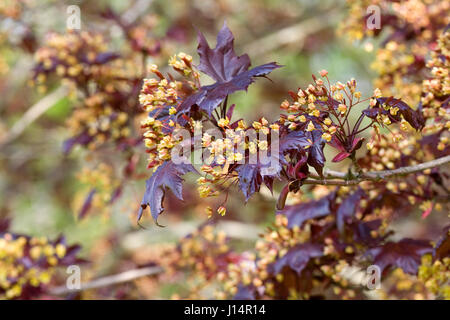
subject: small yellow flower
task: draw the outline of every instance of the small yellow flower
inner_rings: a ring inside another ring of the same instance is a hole
[[[221,206],[217,209],[217,213],[221,215],[222,216],[224,216],[226,213],[226,208],[222,206]]]
[[[376,98],[378,98],[382,97],[382,94],[380,89],[379,88],[375,88],[373,92],[373,96]]]
[[[307,129],[305,130],[309,131],[313,131],[315,128],[314,124],[313,124],[311,120],[308,124]]]
[[[268,146],[268,142],[266,141],[259,141],[258,143],[258,147],[262,150],[267,150]]]
[[[322,136],[322,138],[328,142],[331,141],[332,136],[328,133],[323,133]]]
[[[254,129],[258,130],[261,129],[262,125],[260,122],[254,121],[252,125]]]
[[[334,97],[335,100],[342,100],[343,98],[343,97],[342,93],[339,92],[335,94]]]
[[[305,116],[303,115],[302,115],[297,118],[300,122],[305,123],[307,120]]]
[[[290,104],[287,100],[285,100],[281,103],[280,108],[286,110],[289,108]]]
[[[149,71],[153,73],[159,72],[158,71],[158,66],[155,64],[151,64],[149,67]]]
[[[338,109],[341,114],[345,114],[347,110],[347,106],[344,104],[339,104]]]
[[[280,128],[278,124],[273,124],[269,126],[271,127],[270,128],[275,131],[279,131]]]
[[[172,115],[176,114],[177,112],[176,108],[172,106],[169,110],[169,114]]]
[[[328,71],[324,69],[319,72],[322,77],[323,77],[327,76],[328,72]]]
[[[218,123],[219,127],[223,127],[221,128],[228,126],[229,122],[229,120],[226,116],[226,118],[223,118],[219,119]]]

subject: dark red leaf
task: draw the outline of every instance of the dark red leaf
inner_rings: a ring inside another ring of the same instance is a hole
[[[425,123],[425,121],[420,111],[421,110],[414,110],[407,104],[401,100],[391,97],[380,97],[382,98],[377,98],[377,102],[376,106],[372,108],[368,108],[363,111],[363,114],[372,119],[376,119],[379,114],[383,114],[389,117],[392,122],[398,122],[401,120],[400,115],[414,128],[418,130],[422,129]],[[399,110],[397,115],[391,115],[389,110],[385,110],[381,105],[385,104],[391,107],[398,107]]]
[[[433,257],[440,260],[446,257],[450,257],[450,225],[444,228],[442,237],[440,238],[436,244],[435,248],[433,250]]]
[[[217,82],[211,85],[201,87],[198,92],[190,96],[181,103],[177,110],[183,112],[188,112],[193,105],[197,105],[202,110],[207,112],[210,117],[214,109],[229,95],[240,90],[246,90],[251,83],[253,83],[256,77],[260,77],[266,75],[275,69],[281,67],[275,63],[269,63],[267,64],[261,65],[250,70],[242,72],[238,74],[230,80],[225,82]]]
[[[339,162],[347,158],[352,154],[345,151],[342,152],[338,153],[332,160],[332,162]]]
[[[308,164],[312,166],[317,172],[322,177],[322,172],[325,162],[325,158],[323,150],[325,145],[325,140],[322,139],[322,135],[321,131],[317,130],[310,131],[312,132],[307,132],[307,136],[312,142],[311,147],[307,149],[309,154],[308,159]]]
[[[339,233],[342,234],[344,231],[344,226],[346,222],[354,216],[361,200],[365,194],[362,189],[358,189],[353,193],[344,198],[342,202],[336,212],[336,222]]]
[[[163,211],[163,200],[167,188],[169,188],[178,199],[183,200],[182,193],[182,184],[183,180],[181,176],[188,172],[196,172],[195,168],[190,164],[176,164],[171,161],[167,161],[160,165],[152,175],[146,182],[146,189],[138,215],[138,221],[139,221],[146,207],[149,206],[153,218],[156,223],[159,216]]]
[[[397,267],[402,269],[406,273],[415,275],[417,274],[418,268],[421,263],[421,257],[425,254],[432,252],[432,248],[429,242],[427,241],[405,238],[398,242],[389,242],[381,246],[370,249],[365,254],[373,257],[374,263],[380,268],[382,272],[389,267]]]
[[[7,218],[0,218],[0,233],[6,232],[9,228],[10,224],[10,220]]]
[[[281,136],[279,140],[280,152],[281,154],[287,152],[285,151],[294,150],[301,151],[305,149],[308,145],[309,147],[310,143],[307,136],[304,131],[292,131],[288,133]]]
[[[399,107],[399,113],[403,115],[404,119],[414,128],[418,130],[422,129],[425,123],[424,119],[421,113],[414,110],[407,104],[401,100],[391,97],[383,97],[376,99],[380,104],[384,104],[388,105],[392,107]]]
[[[259,164],[242,164],[237,166],[235,170],[238,172],[239,182],[239,187],[243,193],[247,202],[253,193],[258,192],[263,181],[267,184],[270,190],[271,186],[271,182],[273,182],[273,178],[277,177],[281,170],[281,166],[278,159],[274,161],[277,163]],[[268,170],[266,169],[274,169],[272,170]]]
[[[210,117],[214,109],[229,95],[240,90],[246,90],[251,83],[253,83],[256,77],[265,76],[275,69],[281,67],[274,62],[258,66],[250,70],[250,60],[248,55],[237,56],[234,51],[234,37],[228,28],[225,23],[217,37],[217,43],[214,49],[210,48],[204,36],[199,32],[198,38],[199,40],[198,52],[200,59],[199,70],[211,76],[217,82],[211,85],[201,87],[198,92],[190,96],[181,103],[177,110],[183,113],[188,112],[193,105],[197,105],[201,110],[206,111]]]
[[[283,211],[278,211],[277,213],[286,215],[288,222],[288,228],[292,228],[295,226],[302,227],[304,222],[310,219],[321,218],[331,214],[331,202],[335,199],[335,194],[334,192],[318,200],[301,203],[297,205],[291,206],[286,207]]]
[[[285,208],[285,204],[287,197],[287,196],[289,192],[289,184],[285,185],[280,193],[280,194],[277,201],[276,208],[278,210],[282,210]]]
[[[211,77],[218,82],[228,82],[238,74],[247,70],[251,65],[249,56],[245,54],[237,56],[234,51],[234,36],[224,22],[224,24],[217,36],[217,43],[214,49],[210,48],[207,41],[202,33],[198,31],[198,41],[199,43],[197,51],[200,57],[200,64],[198,65],[198,69]]]
[[[279,274],[284,267],[288,267],[293,270],[299,275],[300,275],[303,270],[311,259],[323,256],[323,245],[307,243],[298,245],[290,249],[284,256],[280,258],[272,264],[272,270],[274,275]]]
[[[78,217],[81,219],[88,213],[92,205],[92,201],[94,196],[96,192],[96,190],[95,188],[91,190],[86,198],[80,211]]]

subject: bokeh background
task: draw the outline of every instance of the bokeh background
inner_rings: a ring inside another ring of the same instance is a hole
[[[311,81],[311,75],[322,69],[329,70],[329,79],[345,81],[355,77],[364,97],[372,93],[371,80],[375,76],[369,67],[373,59],[372,44],[361,41],[351,41],[338,33],[339,25],[347,14],[345,1],[273,0],[218,0],[74,1],[28,0],[20,1],[2,0],[0,7],[0,217],[10,218],[12,232],[53,238],[63,233],[70,243],[79,243],[82,247],[81,256],[91,262],[82,267],[83,279],[89,279],[120,272],[151,263],[155,248],[175,243],[207,219],[204,211],[209,201],[200,200],[195,189],[195,177],[188,176],[187,181],[193,184],[185,188],[185,202],[180,202],[170,195],[165,201],[166,210],[160,221],[166,228],[157,227],[148,216],[138,225],[136,219],[145,184],[144,179],[152,173],[146,169],[144,147],[136,169],[143,178],[129,181],[116,202],[103,210],[90,210],[83,219],[79,217],[80,208],[90,189],[89,183],[79,178],[84,169],[96,167],[99,158],[104,158],[118,173],[125,167],[117,153],[111,150],[94,154],[84,148],[76,147],[67,155],[62,152],[63,142],[70,137],[65,124],[71,116],[75,101],[67,95],[59,97],[35,116],[26,112],[61,85],[56,81],[44,87],[31,83],[35,52],[44,42],[48,32],[66,33],[67,6],[75,4],[81,8],[81,30],[105,33],[110,40],[109,46],[120,51],[122,44],[122,31],[102,14],[109,10],[148,26],[148,38],[164,38],[160,54],[154,57],[148,57],[149,62],[164,66],[169,56],[181,51],[192,55],[196,62],[196,28],[206,35],[210,43],[214,43],[216,34],[225,21],[234,34],[237,54],[248,53],[254,65],[275,61],[284,66],[270,75],[271,81],[261,78],[245,92],[236,93],[230,101],[236,104],[237,118],[242,117],[251,122],[263,116],[274,121],[279,115],[279,105],[288,96],[287,92],[308,85]],[[279,186],[275,187],[274,196],[266,189],[256,195],[245,205],[243,197],[237,190],[229,196],[226,217],[218,217],[218,226],[228,232],[237,246],[243,249],[253,247],[258,233],[274,219],[274,207]],[[184,290],[182,281],[169,281],[156,284],[152,279],[144,278],[132,282],[86,294],[92,297],[120,297],[121,292],[127,291],[127,297],[144,298],[167,298]],[[413,222],[421,217],[419,212],[401,225],[403,229],[420,234],[419,226]],[[87,175],[94,179],[102,179],[102,172],[93,173],[89,171]]]

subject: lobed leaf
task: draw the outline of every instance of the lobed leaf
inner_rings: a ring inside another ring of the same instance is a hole
[[[157,220],[159,216],[163,211],[163,202],[166,190],[169,188],[178,199],[183,200],[182,193],[182,184],[183,180],[181,176],[188,172],[196,172],[195,168],[190,164],[176,164],[171,161],[167,161],[160,165],[157,169],[146,182],[146,189],[138,215],[138,222],[141,218],[144,210],[149,206],[153,218],[158,226]]]

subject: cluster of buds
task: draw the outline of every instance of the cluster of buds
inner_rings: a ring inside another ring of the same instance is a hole
[[[37,64],[36,68],[35,81],[39,84],[43,84],[47,76],[54,73],[60,77],[77,81],[82,81],[82,78],[89,78],[98,76],[105,69],[101,67],[105,60],[115,60],[117,56],[107,51],[107,45],[106,41],[101,34],[86,32],[71,32],[62,34],[53,33],[48,36],[46,45],[38,50],[35,55],[35,60]]]
[[[149,154],[148,161],[148,167],[151,168],[160,165],[164,161],[171,159],[171,150],[179,141],[174,138],[172,134],[166,134],[162,127],[169,124],[164,123],[159,120],[156,120],[152,117],[148,117],[141,122],[141,128],[145,130],[143,134],[145,145],[147,149],[147,153]]]
[[[223,284],[222,291],[216,292],[216,297],[222,299],[229,297],[239,296],[240,288],[251,288],[255,298],[278,298],[307,299],[311,298],[311,292],[315,289],[325,293],[327,288],[322,288],[324,282],[310,279],[313,288],[299,291],[295,284],[294,277],[300,274],[294,275],[285,269],[274,272],[274,265],[289,253],[291,249],[311,241],[311,231],[316,222],[306,222],[302,227],[296,226],[288,227],[288,218],[280,213],[276,218],[274,223],[261,237],[256,243],[254,252],[244,252],[239,263],[228,266],[228,272],[219,274],[217,278]],[[314,274],[329,278],[329,286],[332,290],[331,295],[338,296],[343,299],[357,298],[357,293],[350,285],[349,280],[340,275],[347,264],[344,257],[354,254],[356,249],[348,245],[342,254],[335,247],[336,243],[330,238],[325,238],[323,248],[323,257],[328,262],[322,263],[318,260],[313,263]]]
[[[165,106],[171,106],[176,105],[178,98],[178,91],[181,89],[182,83],[178,81],[171,81],[164,78],[155,65],[150,67],[150,70],[158,75],[161,75],[162,79],[158,80],[154,78],[148,79],[144,79],[144,83],[139,97],[139,101],[143,108],[148,112],[154,111],[156,109],[161,108]]]
[[[450,6],[448,2],[436,0],[427,1],[419,0],[410,0],[394,3],[384,0],[369,1],[365,0],[349,0],[350,9],[347,17],[340,27],[340,33],[349,36],[353,39],[361,40],[365,38],[375,37],[383,34],[380,29],[367,28],[366,24],[368,20],[366,11],[369,6],[378,6],[381,16],[391,17],[379,25],[383,29],[392,29],[391,34],[397,34],[396,38],[388,35],[389,41],[385,41],[382,47],[377,50],[376,57],[371,67],[378,72],[379,76],[375,81],[374,85],[381,88],[386,94],[400,96],[409,104],[415,105],[419,102],[422,90],[421,85],[421,79],[416,75],[426,68],[425,60],[430,50],[449,22],[448,13]],[[373,50],[373,44],[369,42],[365,44],[368,50]]]
[[[199,78],[197,71],[192,68],[192,57],[180,52],[179,54],[169,59],[169,64],[175,70],[181,73],[183,77],[182,81],[175,80],[171,75],[167,79],[159,70],[157,65],[150,65],[149,70],[158,78],[145,79],[139,97],[139,101],[143,109],[149,113],[148,117],[141,122],[141,127],[145,130],[143,134],[144,139],[149,155],[149,167],[154,167],[171,158],[171,149],[182,140],[175,138],[173,134],[174,129],[179,127],[174,116],[177,112],[177,106],[186,96],[198,88]],[[192,119],[186,118],[189,125],[193,128],[198,126],[202,126],[201,122],[197,122]]]
[[[235,130],[231,129],[226,129],[226,138],[221,138],[213,139],[213,136],[207,132],[202,135],[202,147],[207,149],[210,153],[208,163],[214,162],[220,165],[227,163],[232,163],[241,161],[244,157],[246,148],[256,151],[256,147],[258,144],[258,140],[254,139],[246,144],[245,137],[245,131],[239,128]]]
[[[226,187],[230,185],[237,180],[235,177],[231,176],[220,167],[212,167],[208,165],[203,165],[200,170],[206,175],[197,179],[197,188],[200,198],[216,197],[221,194],[218,189],[220,185],[221,188]],[[227,210],[222,204],[216,210],[217,214],[224,216]],[[205,210],[208,218],[211,218],[214,210],[209,206]]]
[[[45,45],[36,52],[33,84],[37,85],[39,90],[45,90],[45,84],[55,77],[60,79],[72,88],[72,98],[79,98],[76,109],[66,122],[72,134],[72,138],[67,141],[66,153],[76,144],[80,144],[95,150],[109,140],[118,143],[126,143],[130,137],[131,133],[130,126],[134,126],[133,118],[137,113],[137,106],[133,107],[129,103],[136,104],[136,89],[139,84],[137,80],[140,76],[134,62],[133,56],[122,57],[118,54],[108,50],[107,40],[100,33],[71,31],[67,34],[50,34]]]
[[[435,133],[443,130],[447,131],[447,136],[440,136],[441,140],[437,148],[442,151],[448,146],[448,132],[450,129],[450,120],[449,105],[446,101],[450,98],[450,77],[449,73],[450,67],[450,33],[448,30],[439,37],[436,50],[432,51],[430,60],[428,61],[427,66],[431,71],[432,78],[424,80],[422,84],[424,93],[421,100],[423,107],[424,118],[433,119],[423,130],[427,133]]]
[[[89,211],[93,211],[107,215],[109,213],[109,209],[108,205],[115,201],[121,190],[121,182],[114,171],[113,167],[105,163],[100,163],[94,168],[83,167],[77,175],[78,181],[86,187],[75,197],[74,206],[74,212],[79,212],[79,218],[83,218]]]
[[[49,283],[57,267],[68,265],[76,261],[75,257],[77,246],[67,247],[63,238],[54,241],[50,241],[45,237],[39,238],[16,235],[9,233],[5,233],[0,236],[0,298],[5,299],[29,298],[34,294],[43,290],[45,286]]]
[[[432,255],[426,255],[422,257],[422,263],[419,269],[418,278],[424,283],[428,290],[436,296],[445,300],[450,300],[450,285],[448,281],[450,278],[450,258],[446,257],[441,260],[437,259],[433,260]]]
[[[349,113],[353,106],[361,102],[361,92],[356,90],[357,85],[356,80],[352,79],[345,84],[338,82],[334,84],[330,84],[328,77],[328,71],[322,69],[319,73],[323,79],[316,78],[313,74],[314,84],[309,85],[306,89],[299,89],[297,93],[290,92],[293,101],[292,105],[288,100],[284,100],[280,106],[282,110],[286,110],[290,115],[280,117],[280,123],[284,124],[291,130],[303,129],[307,131],[322,130],[322,137],[325,141],[330,142],[338,129],[347,121]],[[325,86],[323,78],[327,82],[328,88]]]
[[[183,52],[181,52],[176,55],[172,56],[169,60],[169,66],[170,66],[175,70],[180,73],[184,76],[188,77],[192,75],[192,76],[197,78],[197,80],[199,76],[198,72],[193,69],[192,63],[193,59],[192,56],[188,55]]]
[[[423,281],[417,277],[406,273],[400,268],[397,268],[392,271],[390,275],[384,278],[382,287],[380,289],[378,294],[381,299],[395,299],[399,300],[403,299],[410,300],[416,300],[433,299],[433,295],[431,291],[427,288]]]
[[[211,224],[205,224],[195,231],[182,239],[175,250],[169,250],[164,253],[164,264],[170,274],[176,274],[187,271],[187,283],[189,290],[189,294],[188,298],[200,298],[201,291],[210,285],[214,286],[217,275],[227,272],[228,265],[234,264],[240,260],[240,256],[232,252],[227,244],[229,239],[224,232],[215,230],[217,229]],[[180,298],[178,294],[171,298]]]

